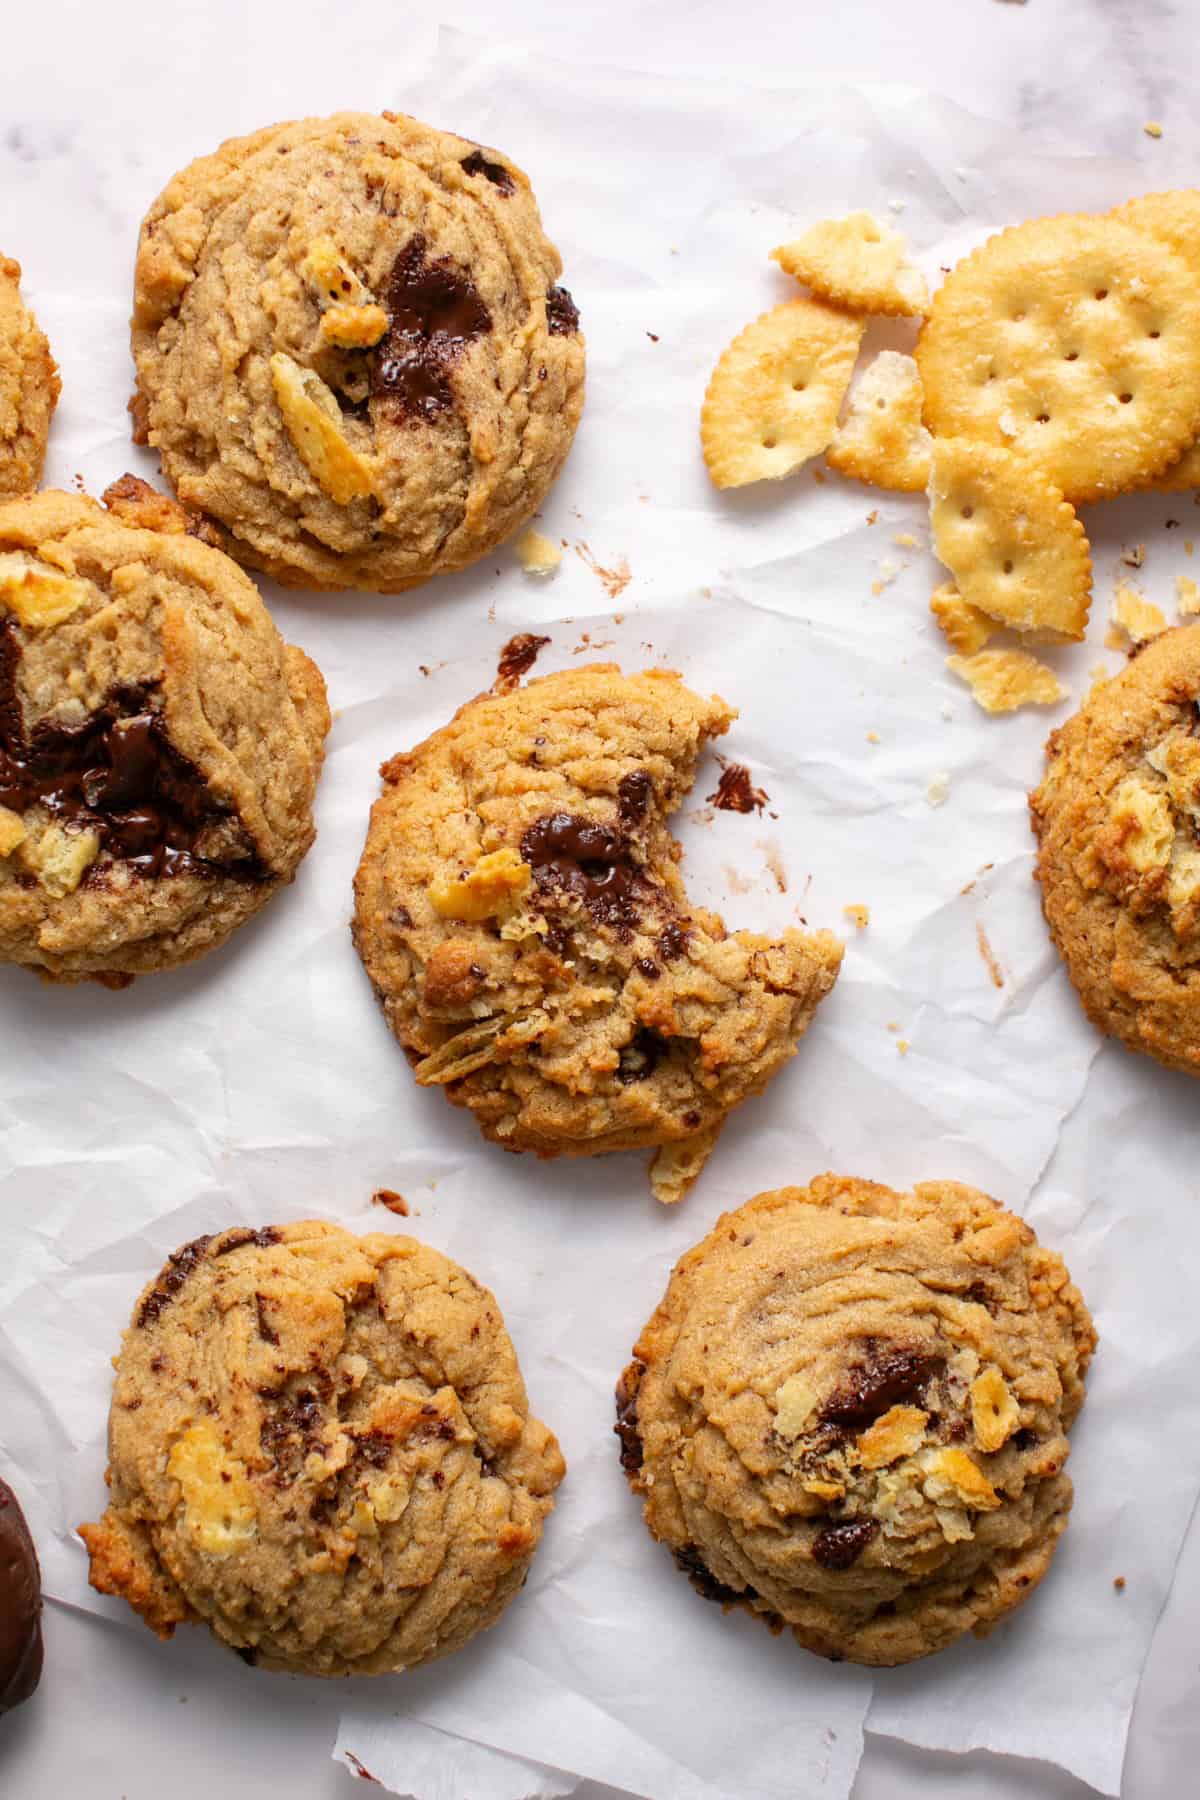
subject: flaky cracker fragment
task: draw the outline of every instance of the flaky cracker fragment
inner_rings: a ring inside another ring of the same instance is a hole
[[[776,1391],[774,1397],[775,1419],[773,1429],[778,1436],[790,1441],[800,1437],[817,1408],[818,1396],[815,1390],[803,1375],[797,1373],[789,1377]]]
[[[993,1364],[987,1364],[971,1384],[969,1392],[975,1441],[983,1451],[990,1454],[999,1450],[1018,1426],[1020,1409],[999,1368]]]
[[[865,904],[853,903],[845,906],[843,910],[845,915],[853,924],[858,931],[865,930],[869,924],[870,916],[869,908]]]
[[[1084,529],[1060,490],[1044,475],[1011,452],[964,438],[934,439],[929,495],[933,549],[952,574],[961,597],[992,618],[1016,628],[1059,638],[1082,639],[1087,621],[1091,590],[1091,564]]]
[[[180,1484],[187,1531],[198,1548],[211,1555],[226,1555],[255,1538],[257,1526],[257,1511],[245,1464],[228,1452],[212,1422],[203,1419],[192,1426],[172,1445],[167,1462],[167,1473]]]
[[[1002,1505],[1002,1499],[979,1467],[965,1451],[952,1447],[936,1452],[926,1486],[938,1488],[944,1483],[962,1504],[973,1510],[994,1510]]]
[[[554,574],[562,563],[562,550],[552,539],[530,527],[523,532],[516,542],[515,550],[522,567],[527,574],[545,577]]]
[[[847,415],[835,431],[826,453],[828,463],[840,473],[888,489],[910,492],[924,491],[929,481],[931,437],[922,420],[923,390],[914,358],[888,349],[875,356],[851,387]]]
[[[37,836],[27,832],[16,848],[21,861],[36,878],[45,891],[55,898],[63,898],[76,891],[88,869],[100,853],[100,837],[94,830],[69,832],[52,820]]]
[[[857,1461],[866,1470],[877,1470],[914,1453],[921,1444],[929,1415],[922,1409],[908,1405],[899,1404],[891,1407],[858,1437],[856,1445]]]
[[[691,1136],[662,1146],[656,1152],[650,1164],[650,1184],[655,1198],[664,1205],[678,1204],[685,1197],[703,1169],[718,1139],[724,1120],[722,1119]]]
[[[429,898],[440,916],[478,923],[493,917],[505,918],[514,910],[531,885],[532,870],[513,848],[506,846],[480,857],[472,869],[461,878],[433,883],[429,889]]]
[[[925,419],[936,436],[970,436],[990,444],[1009,445],[1037,464],[1073,503],[1097,499],[1154,481],[1195,438],[1200,420],[1200,288],[1188,263],[1164,241],[1115,217],[1065,216],[1028,222],[998,234],[958,264],[935,295],[915,351],[925,390]]]
[[[960,655],[972,655],[984,648],[998,629],[997,622],[962,597],[953,581],[941,583],[931,597],[930,608],[943,634],[953,650]]]
[[[746,327],[721,355],[708,385],[701,413],[701,442],[704,459],[714,485],[723,489],[784,476],[827,449],[858,353],[864,322],[814,300],[798,299],[773,308]]]
[[[87,581],[66,574],[20,552],[0,552],[0,611],[7,610],[25,627],[36,628],[57,625],[69,617],[85,602],[92,590]]]
[[[1133,588],[1123,583],[1117,587],[1112,607],[1112,619],[1133,643],[1141,644],[1167,630],[1168,622],[1160,608],[1148,601]]]
[[[373,492],[373,477],[369,464],[352,449],[341,430],[341,414],[334,394],[314,371],[302,366],[282,351],[271,356],[270,367],[275,397],[290,437],[299,457],[334,503],[342,505]]]
[[[1170,861],[1175,842],[1174,818],[1167,794],[1136,776],[1130,776],[1120,783],[1110,800],[1107,825],[1099,843],[1101,854],[1112,868],[1128,868],[1138,875],[1164,870]]]
[[[320,331],[322,339],[338,348],[360,350],[374,347],[387,333],[389,326],[388,314],[383,307],[373,304],[358,306],[346,305],[331,307],[322,317]]]
[[[1028,705],[1052,705],[1066,697],[1066,692],[1051,669],[1026,652],[1013,649],[984,650],[974,656],[955,656],[947,659],[947,668],[970,686],[974,698],[983,709],[991,713],[1011,712]]]
[[[817,297],[855,311],[898,316],[924,313],[930,300],[925,280],[912,261],[903,236],[864,210],[841,217],[817,222],[795,240],[772,251],[772,258],[789,274],[806,284]]]
[[[24,840],[27,834],[24,822],[20,815],[7,807],[0,805],[0,859],[7,858]]]

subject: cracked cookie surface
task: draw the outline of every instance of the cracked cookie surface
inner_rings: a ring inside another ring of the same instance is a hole
[[[1077,714],[1049,737],[1045,778],[1029,800],[1039,847],[1037,872],[1049,928],[1088,1015],[1101,1030],[1171,1067],[1200,1074],[1200,625],[1173,629],[1147,643],[1118,675],[1094,688]]]
[[[313,838],[313,798],[329,721],[323,679],[304,653],[283,642],[251,581],[228,557],[190,534],[195,522],[174,502],[128,476],[97,501],[53,491],[0,505],[0,961],[20,963],[58,980],[93,978],[117,987],[139,973],[179,966],[218,944],[290,880]]]
[[[21,265],[0,254],[0,500],[34,490],[40,480],[51,419],[61,390],[58,371],[45,336],[20,295]]]
[[[701,1594],[724,1605],[741,1604],[822,1656],[887,1667],[930,1654],[971,1630],[981,1635],[1024,1599],[1045,1573],[1071,1507],[1067,1433],[1078,1412],[1096,1333],[1062,1262],[1020,1221],[977,1190],[951,1183],[922,1183],[910,1193],[827,1174],[810,1185],[763,1194],[719,1220],[711,1233],[680,1260],[617,1388],[621,1461],[653,1535],[668,1546]]]
[[[161,1637],[185,1621],[207,1622],[219,1639],[259,1666],[326,1676],[382,1673],[412,1668],[446,1654],[495,1621],[524,1581],[564,1467],[554,1436],[531,1415],[517,1360],[494,1297],[462,1268],[412,1238],[377,1234],[360,1237],[318,1221],[201,1237],[175,1253],[138,1301],[118,1359],[110,1419],[110,1503],[101,1522],[82,1526],[94,1588],[125,1599]]]
[[[525,522],[540,505],[570,447],[583,402],[584,349],[573,299],[559,283],[560,257],[545,236],[527,177],[501,154],[398,114],[341,114],[274,126],[227,144],[174,177],[143,222],[136,268],[133,329],[135,434],[155,447],[181,499],[219,523],[229,552],[289,585],[395,592],[471,563]]]
[[[722,700],[694,695],[673,672],[623,675],[615,665],[596,665],[540,678],[515,691],[478,697],[424,743],[386,763],[356,881],[355,942],[392,1028],[424,1085],[441,1085],[452,1102],[470,1107],[484,1133],[507,1148],[556,1155],[661,1146],[652,1179],[660,1199],[679,1200],[698,1172],[729,1110],[760,1089],[787,1060],[839,971],[842,947],[829,933],[730,934],[716,915],[689,905],[677,867],[680,852],[665,823],[687,793],[705,742],[726,731],[736,715]]]

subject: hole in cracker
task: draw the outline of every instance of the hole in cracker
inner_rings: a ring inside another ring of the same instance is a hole
[[[1129,404],[1132,400],[1133,396],[1130,392],[1126,392],[1119,395],[1120,404]]]
[[[961,508],[961,516],[965,519],[969,519],[973,517],[974,510],[973,506],[968,505]]]
[[[777,439],[773,437],[765,437],[762,441],[762,447],[769,450],[773,450],[777,445]]]
[[[1161,332],[1157,329],[1153,329],[1147,335],[1152,339],[1159,339],[1161,336]]]
[[[886,400],[880,396],[875,402],[877,409],[882,410],[886,409]]]
[[[803,380],[798,379],[792,383],[792,390],[798,392],[804,391],[806,384]]]
[[[1108,295],[1108,288],[1100,288],[1095,291],[1095,298],[1099,301],[1106,299]]]
[[[1012,314],[1012,318],[1013,322],[1020,322],[1024,320],[1026,316],[1025,312],[1022,310],[1018,310]]]
[[[1014,565],[1012,561],[1007,559],[1002,563],[1003,574],[1012,574]]]
[[[1065,354],[1065,360],[1071,362],[1078,360],[1079,352],[1074,350]]]
[[[1049,413],[1042,413],[1037,415],[1036,422],[1040,424],[1044,424],[1049,422],[1050,417]]]

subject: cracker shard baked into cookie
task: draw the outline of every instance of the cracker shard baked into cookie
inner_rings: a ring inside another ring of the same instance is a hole
[[[143,1292],[117,1359],[110,1419],[109,1504],[101,1522],[81,1526],[94,1588],[125,1599],[161,1637],[185,1621],[206,1622],[219,1639],[258,1666],[324,1676],[382,1673],[412,1668],[447,1654],[496,1620],[525,1579],[565,1466],[553,1435],[531,1415],[517,1360],[494,1297],[460,1266],[411,1238],[377,1234],[358,1238],[331,1224],[310,1222],[257,1229],[235,1228],[182,1246]]]
[[[45,336],[20,296],[21,265],[0,253],[0,499],[32,491],[40,481],[50,423],[61,389],[58,371]]]
[[[1023,1600],[1045,1573],[1070,1511],[1067,1433],[1084,1399],[1083,1378],[1096,1340],[1090,1318],[1059,1257],[1039,1246],[1031,1229],[980,1192],[954,1183],[926,1183],[905,1194],[863,1181],[825,1174],[809,1186],[766,1193],[721,1218],[711,1233],[680,1260],[617,1388],[621,1460],[653,1536],[666,1544],[701,1594],[724,1605],[739,1604],[820,1655],[884,1667],[942,1650],[968,1630],[982,1635]]]
[[[723,352],[710,379],[701,412],[701,448],[713,485],[727,489],[766,479],[780,479],[825,450],[832,437],[862,339],[864,322],[815,300],[799,299],[779,305],[748,325]]]
[[[106,509],[84,496],[47,492],[0,505],[0,961],[20,963],[63,981],[91,977],[118,987],[137,974],[177,966],[218,944],[290,881],[313,838],[312,804],[329,722],[323,679],[305,654],[283,642],[250,579],[228,558],[193,535],[197,523],[174,502],[127,476],[106,494]]]
[[[471,563],[525,522],[539,506],[567,454],[581,413],[585,359],[575,302],[559,282],[561,258],[545,236],[527,177],[501,154],[398,114],[343,114],[274,126],[226,145],[177,174],[151,208],[142,227],[136,267],[133,327],[135,436],[155,446],[179,497],[219,523],[230,553],[290,585],[394,592]]]
[[[934,439],[929,490],[933,551],[950,571],[962,598],[1002,624],[1052,637],[1077,639],[1084,636],[1091,596],[1091,565],[1087,541],[1080,521],[1059,490],[1039,471],[1011,452],[964,438]]]
[[[448,1098],[471,1109],[485,1134],[507,1148],[551,1155],[663,1146],[654,1173],[660,1199],[681,1199],[729,1111],[757,1090],[787,1061],[839,970],[842,945],[828,933],[728,934],[719,917],[688,904],[666,820],[687,794],[705,741],[726,731],[736,715],[722,700],[694,695],[673,672],[624,675],[613,665],[596,665],[540,678],[517,691],[474,699],[426,742],[386,763],[356,881],[355,943],[393,1030],[423,1085],[443,1086]]]
[[[924,278],[910,258],[908,247],[902,235],[863,210],[838,218],[819,221],[794,240],[771,251],[772,258],[789,274],[807,285],[816,297],[855,312],[890,315],[920,315],[928,308],[929,294]]]
[[[1166,242],[1117,218],[1070,216],[1028,222],[998,234],[958,264],[936,293],[915,350],[925,391],[925,421],[936,436],[969,437],[1024,454],[1074,503],[1099,499],[1152,481],[1180,456],[1200,430],[1200,293],[1191,267]]]
[[[1200,737],[1196,710],[1200,698],[1200,626],[1189,624],[1154,637],[1118,675],[1094,689],[1076,715],[1049,737],[1045,777],[1031,797],[1032,821],[1039,842],[1038,877],[1049,928],[1088,1015],[1101,1030],[1175,1068],[1200,1076]]]
[[[841,473],[884,488],[921,493],[929,486],[931,437],[922,420],[923,391],[917,366],[910,356],[887,350],[878,352],[851,387],[846,418],[837,426],[826,452],[827,462]]]

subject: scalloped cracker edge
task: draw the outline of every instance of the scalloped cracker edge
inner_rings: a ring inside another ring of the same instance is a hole
[[[929,305],[928,286],[912,260],[903,236],[864,210],[841,217],[817,222],[795,240],[772,251],[771,256],[785,272],[807,285],[815,296],[853,311],[894,316],[912,316],[924,313]]]
[[[848,414],[837,428],[826,453],[829,464],[840,473],[886,489],[918,493],[928,488],[932,439],[922,420],[923,391],[915,359],[896,351],[883,350],[868,363],[850,389]]]

